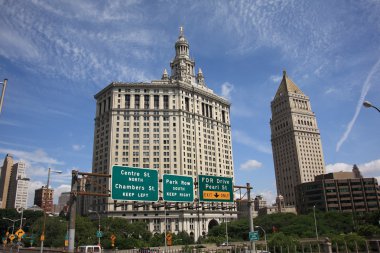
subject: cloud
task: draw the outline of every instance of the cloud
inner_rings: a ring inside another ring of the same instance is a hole
[[[366,79],[362,87],[361,95],[359,99],[357,104],[355,113],[348,125],[345,132],[343,134],[337,144],[336,149],[337,153],[340,149],[340,148],[347,139],[355,123],[360,111],[363,106],[362,105],[367,94],[372,84],[373,79],[376,83],[380,78],[380,57],[377,62],[374,64],[366,78]]]
[[[75,151],[79,151],[85,148],[85,145],[75,144],[73,145],[72,146],[73,150]]]
[[[262,167],[262,163],[256,160],[249,160],[247,161],[240,166],[240,169],[243,170],[254,170]]]
[[[262,195],[267,202],[267,206],[270,206],[275,203],[277,195],[276,193],[271,190],[265,190],[261,191],[257,191],[260,192],[258,195]]]
[[[221,85],[222,90],[221,91],[221,96],[230,100],[231,98],[231,93],[232,93],[234,89],[234,85],[233,85],[228,82],[226,82]]]
[[[48,156],[48,154],[42,149],[38,149],[32,152],[29,152],[20,150],[8,149],[4,149],[0,148],[0,153],[5,154],[11,154],[18,158],[18,160],[22,160],[28,163],[39,163],[53,165],[60,165],[64,164],[64,163],[57,160]]]
[[[366,163],[361,164],[357,164],[357,165],[363,176],[368,176],[376,174],[380,174],[380,158],[376,160],[370,161]],[[336,163],[334,164],[330,164],[326,165],[326,171],[327,173],[344,171],[342,172],[351,172],[353,167],[353,164],[341,163]]]
[[[238,130],[233,130],[232,132],[233,136],[233,140],[239,143],[253,148],[257,150],[258,151],[269,154],[273,153],[272,152],[271,148],[265,144],[260,143],[259,141],[255,140],[245,133]]]
[[[34,203],[35,190],[40,188],[46,184],[43,183],[39,181],[30,181],[29,184],[28,193],[28,197],[27,206],[29,207],[33,205]]]
[[[337,91],[334,87],[330,87],[326,89],[324,93],[327,95],[328,94],[336,93]]]
[[[27,206],[29,207],[33,205],[34,204],[35,190],[41,188],[42,186],[46,186],[46,183],[44,183],[40,181],[30,181],[29,184],[28,193],[28,197]],[[53,202],[55,205],[58,201],[58,199],[62,192],[70,192],[71,190],[71,186],[66,184],[62,184],[56,187],[49,186],[49,189],[52,188],[54,189]]]
[[[61,185],[60,185],[54,188],[54,203],[58,203],[58,199],[63,192],[70,192],[71,190],[71,185],[63,184]]]
[[[0,121],[0,125],[4,125],[16,127],[20,127],[24,125],[22,124],[21,124],[18,122],[12,121],[8,121],[1,119]]]
[[[278,75],[272,75],[271,77],[270,75],[270,80],[273,82],[277,84],[282,80],[282,76]]]

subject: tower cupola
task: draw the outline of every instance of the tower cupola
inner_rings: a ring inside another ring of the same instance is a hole
[[[176,54],[173,60],[170,64],[171,70],[171,74],[170,79],[175,80],[183,81],[189,83],[195,83],[195,77],[194,70],[195,62],[190,58],[189,53],[189,44],[184,35],[184,31],[183,27],[180,27],[180,33],[178,38],[175,44],[175,48]]]

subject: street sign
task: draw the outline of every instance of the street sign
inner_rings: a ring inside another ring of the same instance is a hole
[[[232,178],[215,176],[198,175],[199,198],[200,202],[233,202],[233,185]]]
[[[143,201],[158,201],[158,174],[157,170],[137,168],[120,166],[112,166],[112,180],[111,195],[112,199],[116,200]]]
[[[167,201],[178,202],[193,202],[194,198],[193,182],[193,178],[191,177],[174,175],[164,174],[163,177],[163,200]]]
[[[104,232],[97,230],[96,234],[97,238],[99,238],[103,237],[103,233]]]
[[[25,233],[23,230],[23,228],[22,230],[21,228],[17,230],[15,234],[16,234],[19,239],[21,239]]]
[[[9,238],[12,242],[15,238],[15,237],[13,234],[9,235],[8,239]]]
[[[110,238],[111,240],[111,246],[114,247],[115,245],[115,243],[116,237],[113,233]]]
[[[252,231],[254,232],[249,232],[249,237],[250,241],[258,241],[259,239],[259,235],[258,231]]]

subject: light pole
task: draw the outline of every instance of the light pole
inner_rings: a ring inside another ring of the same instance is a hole
[[[0,84],[3,84],[2,91],[0,99],[0,114],[1,114],[3,103],[5,92],[7,84],[7,81],[9,80],[5,79],[4,80],[3,82],[0,82]]]
[[[317,223],[315,209],[315,204],[313,207],[314,220],[315,226],[315,230],[317,241],[318,248],[318,252],[320,252],[319,238],[318,234]]]
[[[264,235],[265,243],[266,247],[266,251],[268,251],[268,247],[267,240],[266,231],[260,226],[255,226],[255,228],[259,228],[263,231]]]
[[[315,204],[313,207],[314,220],[315,226],[315,231],[317,240],[319,240],[318,232],[317,227],[317,223],[315,209]]]
[[[91,213],[96,213],[98,217],[98,236],[97,234],[98,240],[98,245],[101,246],[100,237],[101,239],[100,235],[101,229],[100,219],[100,215],[99,212],[91,210],[88,210],[90,214]]]
[[[44,244],[45,236],[46,217],[46,205],[49,188],[50,179],[50,175],[52,172],[57,174],[61,174],[63,172],[61,171],[53,170],[50,168],[48,168],[48,176],[46,188],[46,194],[43,194],[44,192],[42,189],[42,198],[44,199],[45,205],[43,209],[44,211],[44,216],[42,232],[40,242],[41,240],[41,245],[40,252],[43,253]]]
[[[380,109],[377,107],[373,105],[372,104],[372,103],[368,101],[364,101],[363,104],[363,106],[367,108],[371,108],[371,107],[375,109],[379,112],[380,112]]]
[[[227,220],[227,216],[224,212],[225,216],[226,230],[226,246],[228,246],[228,229]]]

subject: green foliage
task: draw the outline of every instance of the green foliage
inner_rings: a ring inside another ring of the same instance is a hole
[[[295,248],[293,247],[299,244],[299,243],[298,239],[296,237],[288,235],[283,234],[285,233],[280,232],[279,233],[275,233],[269,238],[268,245],[271,247],[284,247]]]
[[[359,235],[367,237],[371,237],[380,235],[380,230],[378,226],[376,226],[369,224],[365,224],[367,225],[361,225],[357,226],[357,231]]]
[[[186,231],[182,231],[177,234],[173,234],[173,241],[174,245],[186,245],[193,244],[194,242],[194,238],[189,235]]]
[[[338,245],[339,249],[343,250],[347,247],[348,249],[352,251],[356,250],[357,246],[359,250],[363,250],[366,248],[365,239],[364,237],[360,236],[355,233],[351,233],[347,234],[333,235],[330,236],[332,244],[334,245]]]

